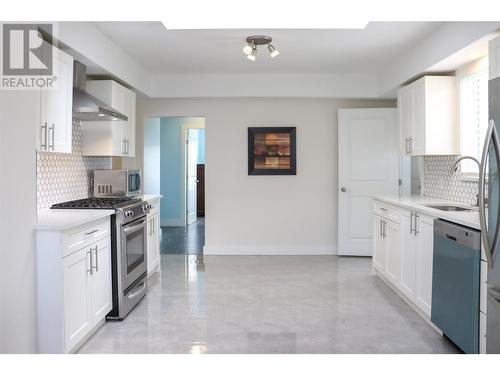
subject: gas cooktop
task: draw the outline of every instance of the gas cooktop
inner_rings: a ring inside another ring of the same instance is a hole
[[[55,204],[50,207],[53,209],[115,209],[125,207],[142,201],[141,198],[125,197],[96,198],[91,197],[72,201],[64,202]]]

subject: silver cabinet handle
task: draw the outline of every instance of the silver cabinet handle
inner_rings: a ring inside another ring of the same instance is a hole
[[[93,275],[93,262],[92,249],[91,247],[87,253],[88,255],[89,253],[90,259],[90,271],[89,269],[90,275]]]
[[[122,141],[123,151],[122,149],[123,154],[126,154],[126,139],[124,139],[126,138],[122,139]]]
[[[55,126],[53,123],[49,128],[49,134],[51,131],[51,142],[49,142],[49,150],[54,150],[54,146],[55,132]]]
[[[406,137],[406,154],[409,154],[409,137]]]
[[[83,233],[86,235],[84,236],[88,236],[93,234],[99,231],[99,229],[95,229],[88,232]]]
[[[500,225],[500,220],[497,220],[493,241],[490,245],[486,220],[486,210],[485,187],[487,159],[489,151],[489,147],[493,141],[493,147],[497,164],[497,168],[500,168],[500,144],[497,133],[494,120],[490,120],[488,129],[486,134],[481,161],[481,165],[479,177],[479,214],[482,240],[489,267],[493,268],[493,256],[492,251],[496,248]],[[500,199],[498,210],[500,211]]]
[[[95,249],[95,271],[98,272],[98,245],[96,245],[94,251]]]
[[[410,234],[414,233],[413,232],[413,222],[414,214],[416,214],[412,211],[411,210],[410,223]]]
[[[382,238],[382,219],[380,219],[379,232],[379,238]]]
[[[413,137],[410,137],[408,138],[409,142],[409,153],[412,154],[413,152]]]
[[[44,125],[41,126],[41,132],[40,137],[43,138],[44,141],[40,140],[40,145],[41,149],[47,150],[47,122],[44,122]]]
[[[416,211],[414,214],[415,218],[414,225],[414,233],[416,237],[419,233],[419,224],[418,226],[419,219],[419,215]]]

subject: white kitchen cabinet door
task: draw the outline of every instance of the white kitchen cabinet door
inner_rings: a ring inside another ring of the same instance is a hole
[[[56,57],[57,77],[57,88],[53,90],[42,90],[40,96],[40,111],[41,117],[40,122],[39,143],[39,151],[71,153],[72,145],[72,116],[73,94],[73,58],[61,50],[54,51]]]
[[[160,262],[160,217],[159,212],[155,213],[157,214],[149,215],[147,219],[147,229],[148,233],[147,240],[147,271],[149,276],[156,268]]]
[[[416,264],[417,238],[412,230],[413,226],[413,219],[411,211],[404,211],[402,218],[401,233],[402,231],[401,258],[401,274],[399,286],[400,290],[411,300],[413,301],[415,297],[415,282]]]
[[[374,214],[373,219],[373,266],[380,272],[385,275],[386,270],[387,254],[387,242],[383,234],[384,220],[380,217]]]
[[[489,41],[489,80],[494,79],[500,77],[500,36]]]
[[[401,275],[401,235],[400,224],[395,223],[391,221],[386,220],[385,223],[384,233],[386,237],[387,247],[386,260],[387,258],[386,267],[386,277],[398,287]]]
[[[94,326],[99,322],[104,319],[107,314],[112,310],[111,260],[110,236],[90,246],[92,258],[93,259],[92,264],[93,268],[91,281],[92,289],[92,322]]]
[[[418,239],[418,245],[416,255],[416,278],[415,303],[422,311],[430,317],[431,312],[432,290],[433,251],[433,240],[434,232],[433,228],[434,224],[432,218],[427,216],[418,214],[416,221],[416,228]]]
[[[413,126],[412,103],[412,92],[410,87],[403,87],[398,93],[398,111],[400,134],[400,147],[402,155],[410,155],[409,142],[410,138],[414,137]]]
[[[63,259],[64,290],[63,294],[64,306],[64,351],[67,353],[82,339],[91,331],[92,327],[91,296],[90,256],[89,248],[84,248],[68,256]]]
[[[92,121],[82,122],[83,156],[112,156],[135,157],[135,138],[136,94],[129,89],[112,80],[99,80],[97,81],[86,81],[86,90],[87,92],[128,117],[127,121],[118,120],[114,121]]]
[[[128,121],[121,121],[122,127],[122,143],[124,148],[123,151],[123,156],[131,157],[135,157],[135,127],[136,105],[136,95],[133,91],[123,88],[122,92],[123,100],[123,111],[122,113],[128,117]]]
[[[398,93],[398,101],[400,137],[400,147],[403,155],[417,156],[422,155],[453,155],[459,153],[459,133],[457,91],[455,78],[450,76],[425,76],[400,89]]]
[[[413,135],[409,141],[409,146],[410,154],[415,155],[424,155],[426,151],[426,110],[425,79],[421,79],[411,85],[412,106],[411,110],[413,129]]]

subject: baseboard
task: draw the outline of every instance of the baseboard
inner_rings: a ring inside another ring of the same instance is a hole
[[[225,245],[221,246],[214,245],[204,246],[204,255],[337,255],[337,249],[335,245],[315,246],[279,246],[269,245],[255,246],[257,245],[249,246],[236,245],[232,246]]]
[[[163,228],[165,225],[166,227],[171,226],[179,227],[180,226],[185,226],[185,222],[184,224],[182,220],[178,220],[172,219],[174,220],[161,220],[160,224]]]

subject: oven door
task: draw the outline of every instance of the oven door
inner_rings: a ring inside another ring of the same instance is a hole
[[[129,223],[122,225],[121,230],[121,258],[122,280],[122,289],[125,290],[132,284],[142,275],[147,271],[147,258],[146,243],[147,239],[146,228],[146,216],[141,218]]]

